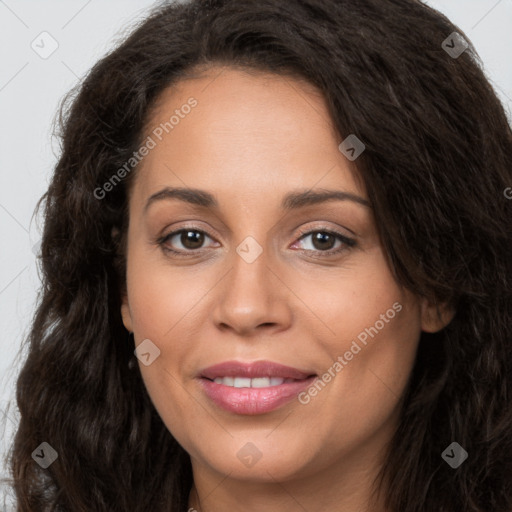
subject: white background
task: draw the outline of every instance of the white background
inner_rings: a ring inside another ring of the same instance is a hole
[[[40,239],[40,228],[32,218],[36,203],[48,186],[49,178],[57,159],[58,143],[52,139],[53,120],[60,100],[111,47],[139,20],[154,2],[147,0],[76,0],[46,1],[0,0],[0,215],[0,420],[5,419],[7,437],[0,444],[0,458],[4,455],[14,429],[17,416],[14,403],[7,407],[13,396],[16,375],[21,363],[15,358],[28,331],[39,285],[38,273],[33,248]],[[468,35],[483,61],[487,75],[512,118],[512,0],[428,0],[427,4],[443,12]],[[49,57],[43,60],[31,47],[31,43],[45,30],[58,42],[58,49]]]

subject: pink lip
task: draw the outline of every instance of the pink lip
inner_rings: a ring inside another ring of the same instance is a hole
[[[307,373],[294,368],[267,361],[259,361],[252,363],[243,363],[236,361],[229,361],[208,368],[200,372],[199,381],[205,394],[217,405],[223,409],[237,414],[252,415],[262,414],[271,411],[296,398],[299,393],[311,385],[318,376]],[[279,385],[262,388],[236,388],[213,382],[213,378],[226,376],[252,378],[263,377],[280,377],[286,379],[297,379],[296,382],[290,382]]]
[[[217,377],[229,376],[233,377],[237,376],[249,378],[268,377],[277,377],[295,379],[300,380],[305,379],[314,374],[313,371],[307,372],[298,370],[298,369],[269,361],[263,361],[249,363],[245,363],[237,361],[228,361],[212,366],[200,371],[199,376],[207,378],[212,380]]]

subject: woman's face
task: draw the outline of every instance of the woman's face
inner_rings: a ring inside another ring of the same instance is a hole
[[[323,98],[311,86],[281,76],[246,73],[229,68],[215,68],[203,77],[184,81],[166,91],[146,133],[145,149],[130,196],[127,256],[127,296],[122,307],[124,325],[133,333],[141,354],[140,370],[151,399],[168,429],[191,456],[194,470],[268,482],[331,472],[333,467],[364,471],[376,464],[397,423],[398,403],[411,373],[421,329],[434,331],[441,327],[428,318],[428,306],[397,285],[387,264],[364,187],[357,181],[355,164],[342,153]],[[272,365],[250,365],[261,360],[297,369],[295,374]],[[330,192],[341,194],[329,200],[312,200]],[[228,362],[222,369],[206,371],[209,367]],[[195,190],[176,195],[174,188]]]

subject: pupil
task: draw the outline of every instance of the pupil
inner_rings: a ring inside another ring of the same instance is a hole
[[[181,243],[186,247],[192,249],[198,248],[202,245],[204,236],[203,234],[195,231],[183,231],[181,237]]]
[[[313,238],[313,243],[315,247],[316,248],[321,250],[322,249],[328,249],[332,248],[333,237],[330,234],[319,232]],[[321,245],[326,241],[326,238],[328,243],[327,242],[328,247],[324,246],[326,245]],[[318,242],[320,243],[320,247],[318,247]],[[331,240],[328,239],[330,238]]]

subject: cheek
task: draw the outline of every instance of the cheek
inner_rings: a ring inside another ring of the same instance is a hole
[[[156,265],[146,254],[138,254],[134,250],[128,263],[127,276],[128,294],[133,327],[137,345],[147,338],[160,348],[160,354],[150,366],[139,365],[144,384],[153,404],[169,430],[182,439],[188,439],[180,418],[201,418],[201,410],[196,410],[189,394],[184,392],[181,371],[191,375],[192,370],[186,371],[191,366],[189,337],[194,338],[194,333],[189,330],[194,324],[194,309],[208,290],[205,284],[199,280],[184,276],[186,273],[164,267],[161,261]],[[193,447],[187,445],[188,449],[193,451]]]
[[[193,308],[209,290],[208,284],[202,279],[195,279],[193,274],[165,264],[159,248],[149,253],[139,249],[134,249],[130,254],[128,259],[127,276],[128,295],[134,330],[140,336],[151,339],[162,340],[171,336],[173,331],[179,331],[178,322],[186,316],[193,315]]]
[[[421,329],[419,306],[414,296],[396,283],[379,248],[367,254],[364,265],[346,269],[346,274],[334,279],[318,280],[307,296],[306,286],[300,293],[309,298],[308,305],[321,316],[322,335],[315,335],[318,329],[309,328],[317,344],[312,346],[311,357],[322,354],[318,361],[325,372],[326,387],[319,386],[319,391],[311,390],[319,406],[337,411],[342,403],[346,411],[360,411],[347,424],[341,416],[336,428],[352,430],[359,421],[363,433],[365,422],[378,424],[384,421],[394,407],[405,388],[413,366]]]
[[[151,390],[166,389],[167,384],[161,380],[172,380],[172,376],[167,374],[165,370],[172,371],[171,360],[173,366],[181,363],[187,344],[181,343],[178,338],[183,332],[182,328],[193,315],[193,305],[198,303],[204,292],[196,280],[186,279],[177,272],[161,263],[161,256],[157,254],[157,250],[149,252],[138,247],[129,252],[127,270],[127,291],[132,325],[137,345],[147,338],[160,349],[160,354],[150,366],[139,365],[144,379],[151,394]]]
[[[361,334],[360,339],[364,341],[365,335],[370,339],[374,339],[367,333],[368,329],[375,335],[375,327],[379,336],[394,339],[393,344],[400,345],[400,340],[415,340],[420,332],[420,309],[414,296],[397,284],[388,266],[384,255],[380,246],[374,246],[352,263],[333,271],[315,275],[313,279],[296,280],[294,291],[302,298],[309,311],[304,310],[304,318],[314,312],[317,320],[314,320],[316,339],[320,339],[333,357],[343,353],[350,348],[351,342]]]

